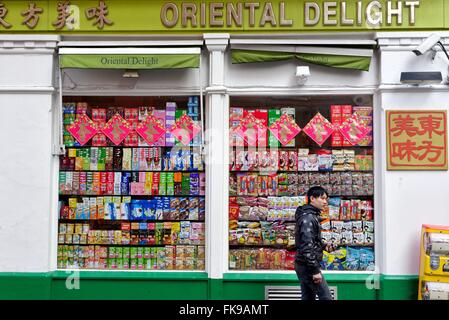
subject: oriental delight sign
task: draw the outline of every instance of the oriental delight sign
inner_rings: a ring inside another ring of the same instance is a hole
[[[447,111],[433,110],[420,111],[416,110],[404,110],[400,111],[387,111],[386,115],[387,123],[387,170],[448,170],[447,153]]]

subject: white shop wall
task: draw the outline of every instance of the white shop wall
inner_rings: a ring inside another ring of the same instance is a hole
[[[0,122],[2,161],[0,168],[0,193],[2,201],[0,236],[0,272],[45,272],[49,270],[50,235],[51,231],[50,212],[51,176],[52,98],[53,90],[52,77],[54,68],[53,63],[53,54],[57,37],[53,36],[34,37],[2,36],[0,40],[0,67],[2,71],[0,79]]]
[[[383,111],[381,135],[382,139],[382,165],[384,174],[383,179],[383,195],[384,199],[383,208],[385,245],[383,273],[391,275],[415,275],[419,274],[420,234],[422,224],[449,225],[449,203],[448,199],[449,191],[449,171],[386,171],[386,145],[385,110],[428,109],[449,110],[449,90],[447,86],[443,85],[408,88],[399,82],[401,72],[410,71],[441,71],[445,80],[449,62],[440,50],[433,63],[428,55],[417,57],[411,51],[412,46],[403,46],[402,48],[390,49],[395,51],[383,51],[381,58],[382,62],[381,73],[381,103]],[[419,39],[418,44],[427,36]],[[403,43],[411,43],[402,39]],[[401,35],[407,37],[412,35]]]

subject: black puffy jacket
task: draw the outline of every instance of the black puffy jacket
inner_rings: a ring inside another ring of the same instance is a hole
[[[297,263],[306,266],[311,275],[318,274],[320,271],[320,263],[323,258],[323,253],[324,245],[321,236],[321,228],[319,216],[320,210],[310,205],[306,205],[297,208],[295,215],[296,224],[295,231],[295,236],[296,254],[295,258]]]

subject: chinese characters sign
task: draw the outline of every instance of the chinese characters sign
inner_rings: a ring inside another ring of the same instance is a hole
[[[387,111],[386,115],[387,123],[387,170],[448,170],[447,153],[447,116],[446,111],[437,111],[433,110],[423,111],[406,110],[402,111]]]

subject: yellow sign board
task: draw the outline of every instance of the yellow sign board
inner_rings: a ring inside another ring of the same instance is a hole
[[[447,115],[446,111],[438,110],[410,110],[392,111],[386,111],[387,129],[387,170],[448,170],[447,151]]]
[[[48,32],[65,33],[88,32],[127,32],[131,33],[148,32],[196,33],[210,31],[242,32],[283,31],[281,32],[380,30],[444,29],[449,0],[415,1],[366,0],[326,1],[322,0],[308,1],[301,0],[243,1],[168,1],[156,0],[152,1],[136,0],[39,0],[33,1],[7,0],[0,2],[0,32]]]

